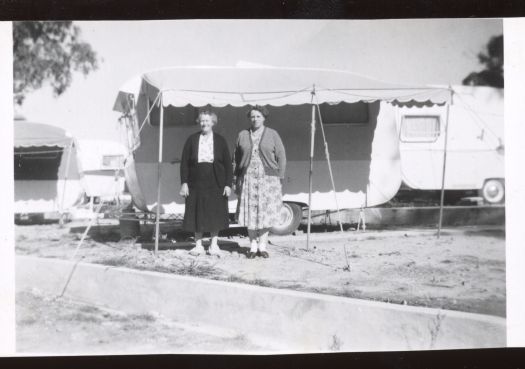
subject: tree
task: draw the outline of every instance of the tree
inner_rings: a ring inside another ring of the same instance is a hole
[[[471,72],[463,81],[463,85],[471,85],[488,86],[502,88],[504,87],[504,79],[503,64],[504,60],[503,35],[498,36],[493,36],[489,41],[486,47],[486,51],[480,52],[478,55],[478,59],[481,64],[485,66],[485,69],[479,72]]]
[[[23,102],[26,94],[34,90],[41,88],[44,82],[49,82],[56,97],[60,95],[72,84],[72,71],[79,71],[85,75],[98,68],[97,56],[89,44],[80,39],[80,28],[69,21],[21,21],[13,23],[13,51],[14,63],[13,67],[14,85],[14,102],[20,106]]]

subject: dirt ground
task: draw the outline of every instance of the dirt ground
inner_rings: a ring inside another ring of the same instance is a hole
[[[38,290],[18,292],[16,298],[16,313],[17,329],[16,336],[17,352],[53,354],[105,354],[182,353],[215,352],[258,351],[262,349],[248,341],[245,336],[219,332],[213,334],[209,328],[204,334],[203,329],[188,327],[160,316],[149,314],[124,314],[119,312],[104,310],[88,305],[63,299],[54,299],[44,295]]]
[[[506,312],[505,267],[505,234],[503,229],[483,229],[470,227],[445,230],[439,240],[431,230],[407,230],[358,232],[352,231],[341,233],[332,232],[312,234],[309,251],[305,249],[307,237],[303,234],[295,236],[270,236],[269,258],[246,259],[249,242],[239,231],[221,239],[220,245],[224,252],[221,258],[206,255],[195,257],[187,254],[193,243],[181,240],[186,236],[172,235],[161,243],[162,248],[157,255],[143,247],[152,247],[152,243],[146,244],[131,240],[119,241],[119,236],[109,232],[95,233],[87,237],[75,257],[88,262],[237,282],[410,305],[441,308],[494,315],[504,317]],[[80,230],[56,225],[15,226],[17,254],[69,259],[73,256],[81,236]]]

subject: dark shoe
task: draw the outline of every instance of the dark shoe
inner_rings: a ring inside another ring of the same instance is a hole
[[[255,258],[257,254],[254,252],[250,252],[247,254],[247,258],[249,259],[253,259]]]
[[[262,251],[261,253],[260,251],[260,256],[262,256],[264,258],[269,258],[269,256],[268,252],[264,251]]]

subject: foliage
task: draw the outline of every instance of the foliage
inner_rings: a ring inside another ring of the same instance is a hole
[[[504,87],[504,71],[503,73],[504,58],[503,35],[493,36],[489,41],[486,47],[486,51],[479,52],[477,56],[480,63],[486,68],[479,72],[471,72],[463,81],[463,85],[488,86],[502,88]]]
[[[18,21],[13,23],[13,49],[14,63],[13,67],[14,79],[14,102],[20,106],[23,102],[26,94],[34,90],[41,88],[44,82],[49,82],[56,97],[60,95],[71,85],[73,71],[78,71],[85,75],[98,68],[97,56],[90,45],[80,39],[80,28],[69,21]]]

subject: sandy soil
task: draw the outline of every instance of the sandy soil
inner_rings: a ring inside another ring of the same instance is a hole
[[[245,259],[249,241],[239,233],[220,240],[224,251],[222,258],[207,256],[192,257],[187,252],[193,245],[174,235],[172,241],[163,242],[162,246],[171,248],[159,251],[157,256],[134,241],[118,241],[118,237],[110,233],[94,235],[87,238],[78,251],[77,257],[87,262],[180,274],[275,287],[421,306],[436,307],[505,317],[505,235],[503,230],[482,230],[474,228],[464,228],[444,232],[439,240],[429,232],[409,231],[373,231],[359,235],[355,232],[336,233],[317,233],[312,236],[310,250],[305,250],[305,236],[270,237],[270,258]],[[16,253],[53,258],[71,258],[82,234],[54,225],[16,226]]]
[[[262,349],[251,343],[242,335],[230,335],[219,332],[212,334],[208,328],[205,334],[202,329],[188,327],[162,317],[149,314],[124,314],[119,312],[104,310],[64,299],[52,299],[44,295],[37,290],[16,293],[17,333],[17,351],[36,354],[101,354],[180,353],[258,351]]]

